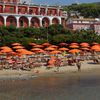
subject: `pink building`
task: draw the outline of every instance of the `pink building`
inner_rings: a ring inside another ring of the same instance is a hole
[[[100,34],[100,21],[99,23],[95,23],[90,26],[95,30],[95,32]]]
[[[78,30],[85,29],[85,30],[89,29],[93,29],[95,32],[100,33],[100,23],[99,19],[95,19],[85,18],[71,18],[73,19],[69,19],[67,23],[67,27],[71,28],[69,29]]]
[[[30,26],[37,27],[43,27],[41,26],[47,27],[48,25],[57,24],[63,24],[64,26],[65,21],[64,16],[62,14],[62,9],[61,7],[49,6],[35,5],[21,4],[20,5],[19,0],[0,0],[0,26],[4,26],[2,25],[8,26],[13,25],[17,27],[26,27]]]

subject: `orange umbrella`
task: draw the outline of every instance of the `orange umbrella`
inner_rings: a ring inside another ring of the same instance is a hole
[[[78,49],[77,49],[73,49],[68,51],[71,53],[77,53],[82,51]]]
[[[83,47],[89,47],[89,44],[84,42],[84,43],[79,44]]]
[[[60,51],[68,51],[70,49],[66,48],[62,47],[64,48],[59,48]]]
[[[49,67],[51,67],[55,65],[56,57],[52,56],[48,62]]]
[[[90,45],[86,42],[82,42],[84,43],[80,43],[80,45]]]
[[[12,51],[12,49],[4,49],[0,51],[3,53],[13,52]]]
[[[16,46],[22,45],[19,43],[14,43],[11,45]]]
[[[36,48],[43,48],[45,46],[41,45],[36,45],[32,47]]]
[[[24,54],[30,54],[28,55],[33,54],[34,54],[34,53],[25,49],[19,49],[15,51],[19,52],[18,53],[23,55]]]
[[[43,50],[39,50],[41,51],[34,51],[37,53],[45,53],[45,51]]]
[[[68,44],[63,42],[58,44],[61,46],[67,46]]]
[[[80,47],[91,47],[88,45],[83,45]]]
[[[58,48],[58,46],[54,45],[52,45],[48,47],[52,48]]]
[[[4,46],[0,47],[0,49],[11,49],[11,48],[7,46]]]
[[[100,48],[96,49],[94,51],[100,52]]]
[[[7,46],[2,46],[4,47],[0,47],[2,53],[6,53],[14,51],[9,47]]]
[[[51,51],[55,50],[55,48],[49,47],[44,49],[47,51]]]
[[[83,50],[91,50],[88,48],[80,48]]]
[[[16,49],[23,49],[25,47],[21,46],[16,46],[12,48]]]
[[[97,49],[99,49],[100,47],[99,45],[95,45],[91,47],[92,50]]]
[[[18,49],[15,51],[20,52],[26,51],[26,49]]]
[[[41,45],[46,46],[50,46],[51,44],[47,42],[48,43],[44,43]]]
[[[72,43],[69,45],[78,45],[78,43]]]
[[[31,55],[35,53],[32,52],[27,50],[27,51],[20,52],[20,54],[25,55]]]
[[[39,51],[43,49],[37,48],[32,48],[31,51]]]
[[[60,54],[62,52],[60,51],[57,50],[50,52],[50,54]]]
[[[29,45],[30,45],[34,46],[38,44],[34,43],[29,43]]]
[[[79,48],[79,46],[77,45],[72,45],[68,47],[72,48]]]

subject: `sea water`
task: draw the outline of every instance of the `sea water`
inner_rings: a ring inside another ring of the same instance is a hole
[[[63,75],[61,78],[59,75],[53,76],[52,75],[48,77],[36,77],[32,79],[22,80],[0,80],[0,100],[100,100],[100,77],[95,75],[94,77],[93,75],[81,77],[80,75],[76,76],[69,76]]]

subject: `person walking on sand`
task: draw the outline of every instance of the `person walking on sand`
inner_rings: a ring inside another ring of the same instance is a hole
[[[61,65],[61,61],[62,62],[60,58],[58,58],[57,57],[56,62],[55,64],[57,68],[57,72],[59,72],[59,69]]]
[[[78,60],[76,61],[76,65],[78,69],[78,71],[81,71],[81,62],[82,61]]]

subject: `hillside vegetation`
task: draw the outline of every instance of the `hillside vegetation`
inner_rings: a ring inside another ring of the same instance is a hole
[[[100,3],[93,3],[89,4],[82,4],[76,5],[64,6],[64,10],[68,12],[73,11],[78,11],[80,14],[81,15],[87,18],[96,18],[100,17]]]

